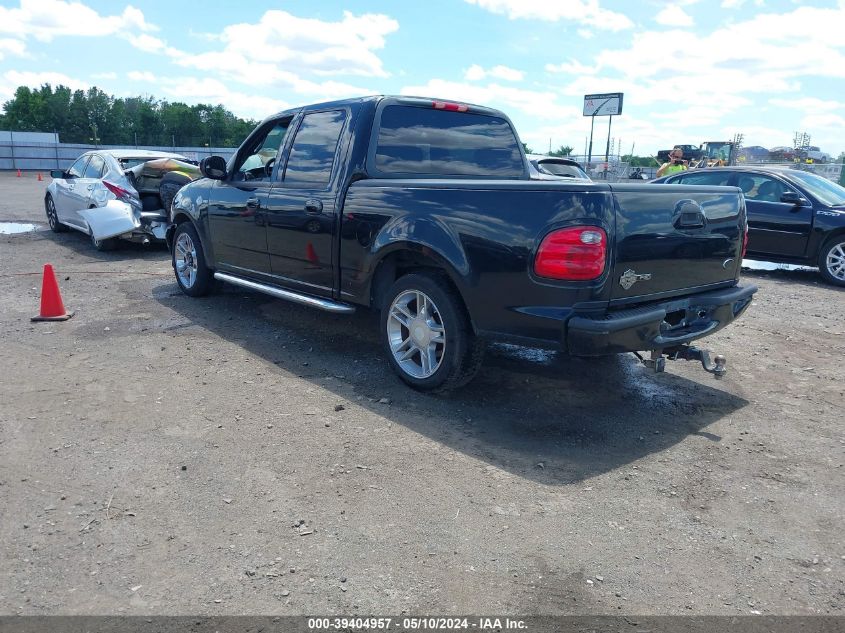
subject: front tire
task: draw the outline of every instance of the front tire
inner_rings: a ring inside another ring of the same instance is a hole
[[[178,226],[173,236],[172,263],[177,282],[182,292],[189,296],[198,297],[208,294],[212,287],[214,279],[211,270],[206,266],[203,248],[195,227],[188,220]]]
[[[381,310],[380,326],[382,343],[392,368],[405,383],[418,391],[443,392],[462,386],[472,380],[480,366],[483,354],[483,345],[474,334],[462,301],[446,280],[436,274],[412,273],[399,278],[387,292]]]
[[[820,252],[818,265],[823,278],[830,283],[841,286],[845,286],[845,235],[839,235],[833,237],[825,243]]]
[[[50,194],[47,194],[45,198],[45,210],[47,217],[48,223],[52,231],[57,233],[66,232],[68,228],[65,224],[61,223],[58,219],[54,200]]]

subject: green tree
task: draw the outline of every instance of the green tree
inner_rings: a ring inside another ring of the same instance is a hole
[[[569,156],[572,152],[574,148],[570,146],[562,145],[557,149],[549,153],[550,156],[561,157]]]
[[[96,137],[101,145],[148,145],[169,146],[175,141],[176,145],[217,146],[230,147],[238,145],[255,127],[256,121],[237,117],[222,105],[200,104],[190,106],[184,103],[160,101],[150,96],[116,98],[95,87],[85,91],[46,84],[35,90],[22,86],[15,91],[13,98],[3,104],[3,110],[0,114],[0,127],[17,131],[29,131],[58,132],[62,141],[73,143],[87,143]]]

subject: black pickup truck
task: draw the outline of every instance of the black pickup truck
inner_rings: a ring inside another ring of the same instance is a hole
[[[530,180],[528,162],[510,120],[500,112],[479,106],[421,98],[376,96],[313,105],[282,112],[263,121],[228,162],[213,156],[201,161],[202,179],[182,187],[173,202],[168,237],[178,286],[191,297],[205,294],[220,280],[335,313],[350,313],[360,306],[379,310],[382,347],[398,375],[414,389],[444,391],[468,383],[480,365],[485,339],[559,348],[579,357],[647,351],[646,364],[660,372],[667,358],[695,359],[719,378],[726,362],[688,344],[729,324],[748,307],[757,288],[737,285],[747,226],[743,197],[737,188],[594,183],[580,180]]]

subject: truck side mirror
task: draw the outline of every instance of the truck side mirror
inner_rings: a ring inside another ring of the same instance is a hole
[[[200,160],[199,169],[204,177],[215,180],[222,180],[226,178],[227,174],[226,162],[221,156],[210,156]]]

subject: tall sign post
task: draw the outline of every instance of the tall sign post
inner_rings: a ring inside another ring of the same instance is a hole
[[[591,116],[591,128],[587,164],[591,162],[592,156],[594,123],[596,116],[609,116],[608,137],[606,151],[606,162],[609,161],[611,123],[613,115],[618,115],[622,114],[623,93],[606,93],[602,94],[592,94],[584,96],[583,116]]]

